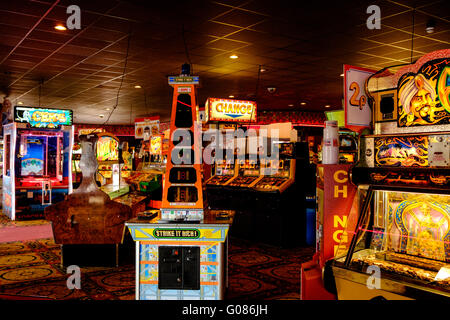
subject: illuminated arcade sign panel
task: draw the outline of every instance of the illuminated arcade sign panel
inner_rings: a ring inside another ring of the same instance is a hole
[[[46,128],[56,128],[62,125],[72,125],[73,121],[73,111],[64,109],[56,109],[24,107],[15,106],[14,111],[14,122],[29,123],[31,127]]]
[[[222,121],[226,122],[230,121],[235,122],[256,122],[256,102],[252,101],[247,101],[226,99],[214,98],[209,98],[207,101],[205,106],[206,110],[206,121]]]
[[[158,228],[153,231],[154,238],[190,238],[192,239],[199,238],[200,234],[199,230],[197,229],[162,229]]]

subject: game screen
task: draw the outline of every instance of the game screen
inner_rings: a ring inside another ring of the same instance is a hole
[[[97,144],[97,160],[100,161],[118,161],[119,159],[119,144],[118,140],[114,139],[113,137],[105,136],[101,136],[98,141]]]
[[[40,176],[44,175],[44,150],[45,152],[44,138],[34,137],[26,137],[26,154],[22,157],[21,162],[21,176]]]

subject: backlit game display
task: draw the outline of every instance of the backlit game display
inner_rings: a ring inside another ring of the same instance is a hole
[[[14,122],[28,123],[31,127],[42,128],[57,128],[62,125],[72,125],[73,118],[73,114],[72,110],[40,108],[25,107],[17,106],[14,109]]]
[[[119,159],[119,141],[116,139],[110,136],[99,136],[99,139],[97,143],[97,160],[100,161],[118,161]]]
[[[44,143],[43,138],[33,137],[26,137],[26,147],[27,153],[22,157],[21,164],[21,175],[24,176],[32,175],[35,176],[40,176],[44,175]]]

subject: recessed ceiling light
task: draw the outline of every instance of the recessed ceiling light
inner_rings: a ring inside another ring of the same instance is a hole
[[[300,105],[306,105],[306,102],[301,102]]]
[[[331,106],[329,105],[325,105],[325,108],[329,108]]]
[[[341,73],[340,76],[343,77],[344,77],[344,73]]]
[[[100,114],[99,117],[102,118],[105,116],[102,114]]]
[[[295,106],[292,104],[287,105],[290,107],[291,107]]]
[[[435,21],[433,20],[429,20],[426,25],[426,32],[429,34],[433,33],[435,30]]]
[[[228,57],[232,59],[236,59],[239,57],[235,54],[231,55]]]
[[[139,85],[135,85],[134,88],[138,89],[143,88]]]
[[[109,111],[111,110],[111,108],[107,108],[104,110]]]
[[[260,68],[260,72],[265,72],[268,70],[265,68]]]
[[[229,95],[229,98],[234,98],[234,95]]]
[[[61,31],[64,31],[68,29],[64,26],[60,24],[55,26],[54,25],[54,29]]]
[[[20,101],[19,100],[18,105],[23,105],[23,103],[24,102]]]

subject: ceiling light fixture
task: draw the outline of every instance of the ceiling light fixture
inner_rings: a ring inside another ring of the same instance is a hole
[[[344,77],[344,73],[341,73],[340,76],[343,77]]]
[[[232,59],[236,59],[239,57],[235,54],[233,54],[228,57]]]
[[[54,29],[61,31],[64,31],[68,29],[64,26],[60,24],[55,26],[54,25]]]
[[[23,105],[23,102],[20,101],[19,100],[18,105]]]
[[[102,118],[105,116],[102,114],[100,114],[99,117]]]
[[[134,88],[139,89],[143,88],[139,85],[135,85]]]
[[[306,102],[301,102],[300,105],[306,105]]]
[[[260,72],[266,72],[267,70],[267,69],[262,67],[260,70]]]
[[[111,108],[107,108],[104,110],[109,111],[111,110]]]
[[[229,98],[234,98],[234,95],[229,95]]]
[[[290,107],[291,107],[295,106],[292,104],[287,105]]]
[[[329,105],[325,105],[325,108],[329,108],[331,106]]]
[[[426,32],[429,34],[433,33],[435,30],[435,21],[433,20],[429,20],[426,25]]]

